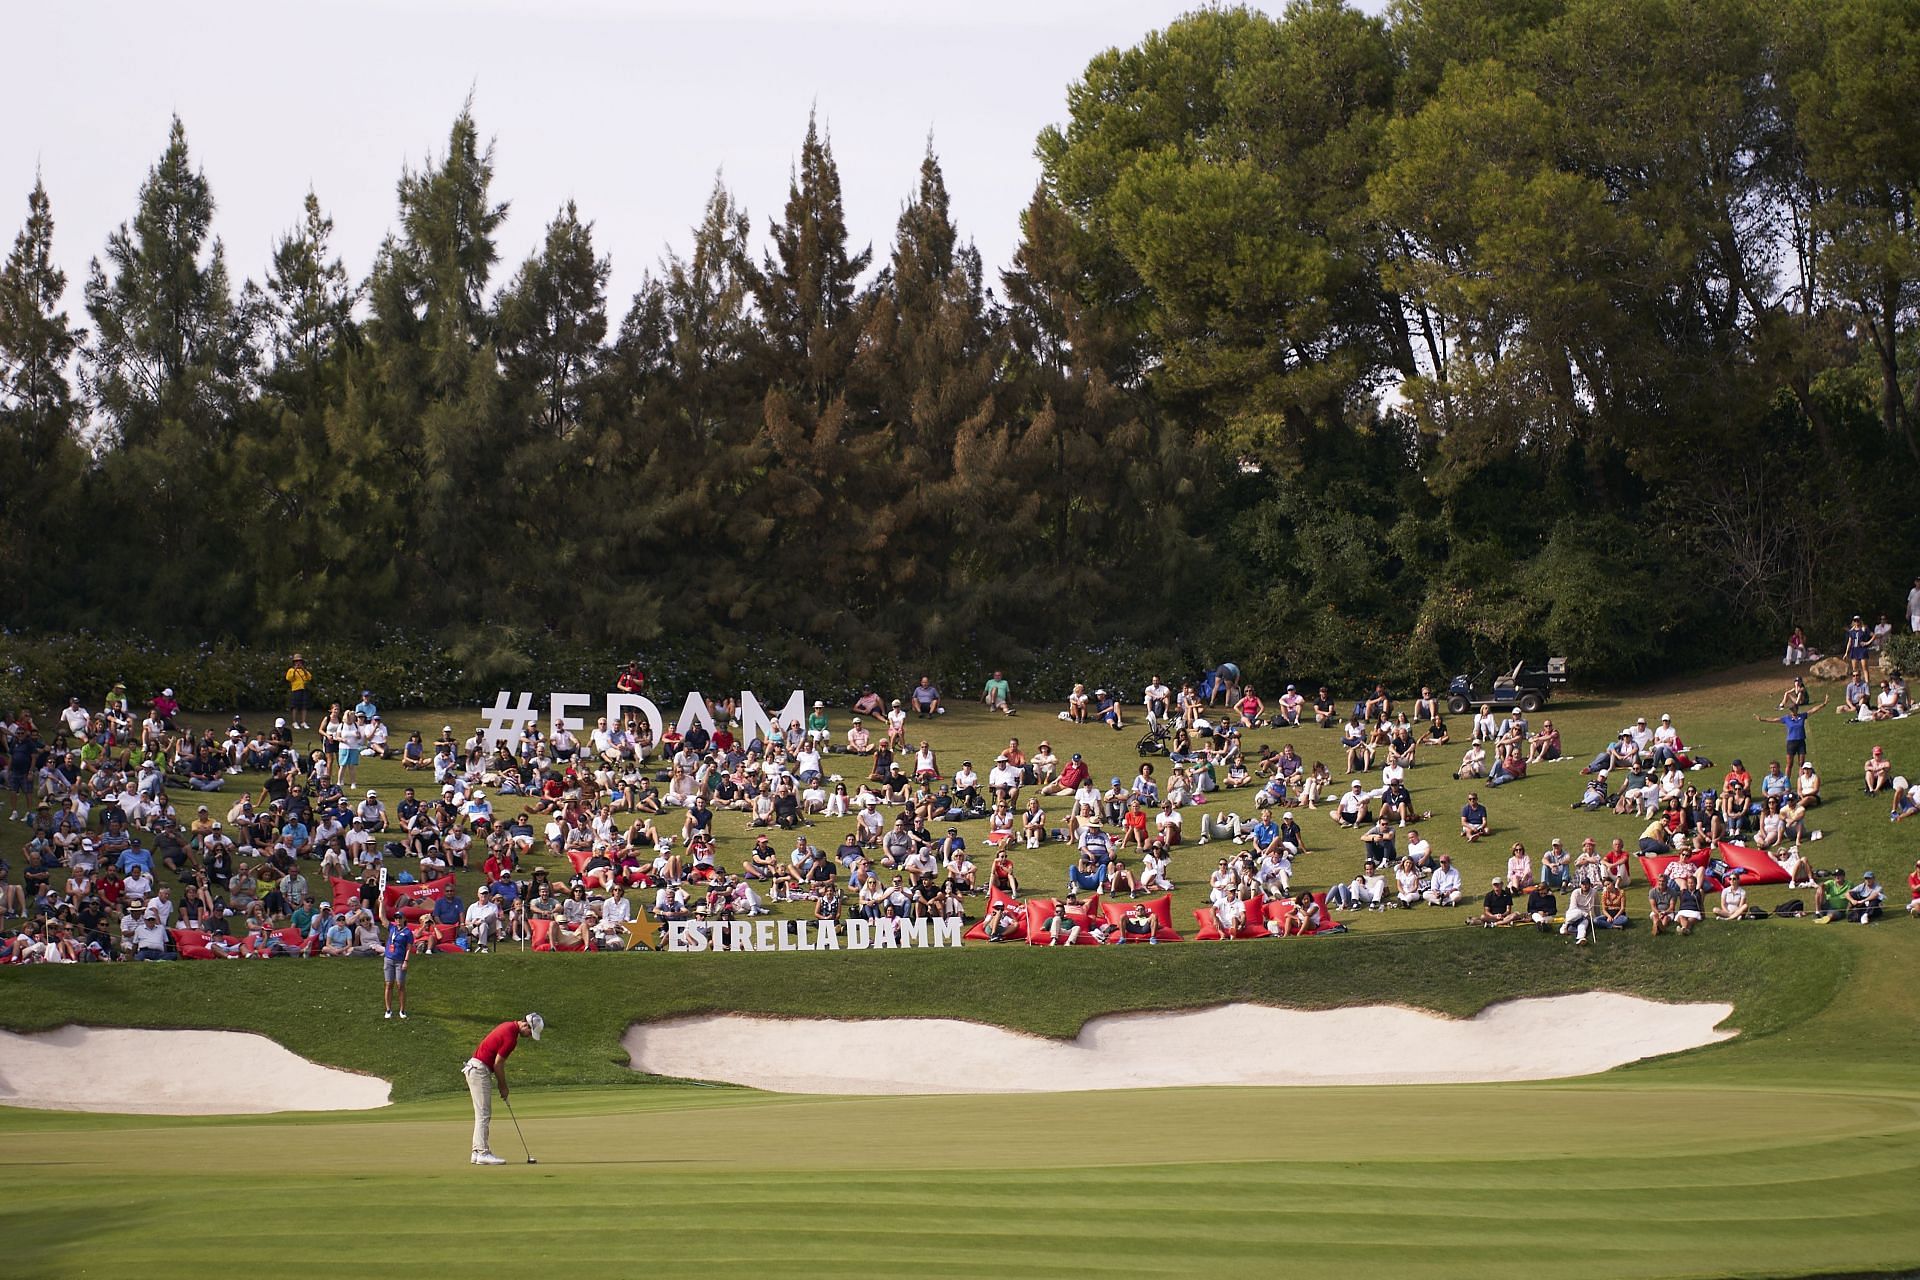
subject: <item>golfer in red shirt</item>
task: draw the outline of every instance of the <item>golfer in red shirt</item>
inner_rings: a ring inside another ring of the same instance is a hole
[[[473,1104],[474,1122],[471,1163],[478,1165],[498,1165],[506,1162],[491,1152],[489,1144],[492,1086],[496,1079],[503,1101],[510,1096],[505,1063],[524,1033],[537,1041],[542,1037],[544,1021],[538,1013],[529,1013],[522,1018],[498,1024],[484,1037],[463,1069]]]

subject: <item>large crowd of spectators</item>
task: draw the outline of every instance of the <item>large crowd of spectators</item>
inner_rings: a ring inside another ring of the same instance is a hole
[[[175,928],[205,932],[216,956],[376,954],[390,916],[409,908],[443,929],[419,931],[420,942],[483,950],[540,936],[563,948],[630,946],[636,924],[679,922],[722,939],[718,925],[798,902],[818,920],[972,918],[969,898],[1024,892],[1015,857],[1060,844],[1064,874],[1025,870],[1033,888],[1133,897],[1172,890],[1173,851],[1187,843],[1224,842],[1205,889],[1218,919],[1233,919],[1252,899],[1295,900],[1300,860],[1318,852],[1329,888],[1313,912],[1479,907],[1469,924],[1554,923],[1580,942],[1632,918],[1623,901],[1635,856],[1679,855],[1646,902],[1649,923],[1685,932],[1707,917],[1706,886],[1724,884],[1714,916],[1751,916],[1736,874],[1688,856],[1730,840],[1769,851],[1826,918],[1875,919],[1885,904],[1872,876],[1840,883],[1805,856],[1822,782],[1805,752],[1807,721],[1822,709],[1797,676],[1778,704],[1787,748],[1756,777],[1736,758],[1721,772],[1667,715],[1637,719],[1578,768],[1569,807],[1644,821],[1636,842],[1584,840],[1574,856],[1556,838],[1537,860],[1516,841],[1504,874],[1476,898],[1411,790],[1410,772],[1422,763],[1493,791],[1567,759],[1552,718],[1484,704],[1453,727],[1430,687],[1403,703],[1379,685],[1343,705],[1323,686],[1310,698],[1291,684],[1269,704],[1228,665],[1176,688],[1153,674],[1132,702],[1113,689],[1076,686],[1059,719],[1142,731],[1134,776],[1098,779],[1082,755],[1011,735],[992,760],[945,762],[917,726],[947,713],[941,689],[925,676],[895,700],[866,689],[839,730],[821,705],[764,738],[742,742],[733,705],[711,704],[710,721],[653,737],[639,716],[577,732],[534,725],[492,746],[484,733],[392,736],[372,692],[312,716],[310,671],[294,656],[286,717],[190,730],[169,688],[137,705],[118,684],[92,709],[75,696],[43,727],[25,710],[0,716],[12,821],[26,825],[22,874],[0,890],[4,959],[58,961],[166,958]],[[1862,767],[1865,791],[1889,796],[1893,822],[1920,812],[1920,795],[1875,746]],[[738,858],[723,859],[712,821],[726,810],[742,815],[754,838]],[[1495,824],[1476,787],[1458,811],[1458,841],[1488,839]],[[357,780],[365,758],[393,760],[412,782],[385,796]],[[1905,683],[1890,675],[1867,703],[1873,720],[1907,714]],[[995,671],[979,695],[989,709],[1017,714],[1006,677]],[[437,883],[452,870],[479,874],[471,904]],[[1310,842],[1299,815],[1325,809],[1333,834]],[[1253,731],[1277,730],[1281,745],[1244,746]],[[1302,755],[1289,735],[1316,729],[1314,750]],[[637,667],[620,674],[621,689],[644,686]],[[845,834],[816,841],[821,822]]]

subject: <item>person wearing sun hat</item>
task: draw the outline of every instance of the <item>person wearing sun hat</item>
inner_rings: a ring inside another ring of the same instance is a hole
[[[521,1018],[498,1023],[481,1041],[462,1069],[471,1097],[474,1114],[471,1160],[474,1165],[497,1165],[506,1163],[490,1151],[490,1127],[492,1092],[496,1083],[503,1101],[511,1096],[504,1064],[524,1034],[540,1041],[546,1024],[538,1013],[530,1012]]]

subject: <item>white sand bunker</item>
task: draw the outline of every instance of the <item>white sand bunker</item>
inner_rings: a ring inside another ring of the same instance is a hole
[[[1715,1027],[1733,1011],[1728,1003],[1665,1004],[1608,992],[1499,1003],[1464,1021],[1388,1005],[1303,1012],[1242,1003],[1190,1012],[1109,1015],[1091,1020],[1073,1041],[1054,1041],[981,1024],[947,1019],[792,1020],[721,1014],[634,1025],[623,1040],[635,1069],[663,1075],[734,1083],[779,1092],[838,1094],[910,1094],[1052,1091],[1210,1085],[1337,1085],[1536,1080],[1584,1075],[1730,1038]]]
[[[388,1104],[391,1086],[387,1081],[318,1065],[259,1035],[226,1031],[64,1028],[31,1036],[0,1032],[0,1105],[39,1109],[177,1115],[254,1114],[287,1111],[372,1109]]]

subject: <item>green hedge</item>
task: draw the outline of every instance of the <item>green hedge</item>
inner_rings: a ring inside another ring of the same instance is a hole
[[[498,691],[608,691],[625,662],[638,655],[662,706],[696,688],[713,695],[750,688],[767,700],[796,687],[843,706],[867,684],[884,692],[903,693],[924,671],[952,698],[975,697],[990,670],[1005,668],[1017,702],[1062,703],[1075,681],[1116,686],[1136,699],[1148,676],[1157,672],[1172,682],[1200,668],[1200,662],[1172,647],[1123,643],[1000,656],[900,657],[878,661],[784,638],[764,646],[746,640],[720,654],[667,642],[640,651],[597,648],[490,627],[474,636],[436,637],[393,631],[378,633],[365,644],[322,642],[301,648],[314,677],[314,703],[354,702],[362,688],[372,689],[381,705],[399,708],[457,705],[491,700]],[[225,643],[173,648],[139,637],[108,637],[84,632],[69,635],[5,638],[4,662],[0,664],[0,707],[56,708],[74,695],[96,708],[116,681],[124,681],[136,702],[170,686],[186,708],[266,708],[284,705],[289,651],[268,651]]]

